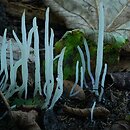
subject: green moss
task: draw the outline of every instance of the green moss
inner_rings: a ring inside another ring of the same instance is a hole
[[[66,32],[64,36],[57,42],[56,41],[55,48],[55,53],[58,54],[61,52],[62,48],[66,46],[66,49],[64,59],[64,79],[74,80],[75,76],[75,68],[77,60],[80,61],[82,60],[81,59],[77,48],[78,44],[80,46],[84,53],[85,58],[86,58],[86,54],[84,48],[83,42],[83,38],[85,37],[83,32],[77,29],[75,30],[74,30]],[[115,43],[105,43],[104,46],[104,63],[108,63],[108,66],[111,66],[118,63],[119,59],[120,51],[123,46],[127,43],[127,39],[124,38],[126,37],[117,36],[119,35],[114,35],[115,40]],[[94,43],[94,38],[93,40],[87,39],[88,44],[90,52],[91,62],[92,73],[93,72],[95,71],[96,56],[97,52],[97,43]],[[80,66],[81,66],[81,62],[80,62]]]

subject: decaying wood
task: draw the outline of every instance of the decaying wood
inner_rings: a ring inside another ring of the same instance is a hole
[[[78,116],[87,117],[90,115],[91,109],[92,108],[86,108],[82,109],[78,108],[73,108],[66,105],[64,105],[63,110],[68,113]],[[102,107],[96,107],[94,110],[94,115],[93,113],[94,117],[98,118],[99,117],[107,117],[110,113],[111,112],[107,109],[101,106]]]

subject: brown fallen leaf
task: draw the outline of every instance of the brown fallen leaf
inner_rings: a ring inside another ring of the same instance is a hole
[[[28,112],[24,112],[20,110],[21,111],[11,111],[12,115],[12,118],[14,122],[18,127],[18,128],[28,130],[41,130],[41,129],[36,122],[36,117],[37,119],[38,113],[37,112],[33,110]]]
[[[91,109],[92,108],[83,108],[85,109],[75,108],[69,107],[66,105],[64,105],[63,108],[64,111],[71,114],[84,117],[88,117],[90,115]],[[94,110],[94,115],[93,113],[94,117],[98,118],[105,117],[107,117],[110,113],[111,112],[107,109],[103,107],[96,107]]]
[[[99,0],[44,0],[44,3],[51,8],[52,11],[58,15],[63,19],[67,27],[71,29],[75,29],[78,28],[84,30],[85,34],[86,34],[87,38],[90,38],[90,40],[97,40],[97,38],[98,32],[97,34],[98,27],[99,9],[98,11],[99,5]],[[122,36],[127,36],[130,40],[130,34],[129,36],[130,28],[130,0],[104,0],[103,3],[104,3],[105,21],[105,40],[103,40],[107,43],[113,43],[118,39],[120,42]]]
[[[85,100],[85,94],[83,89],[78,85],[77,84],[74,90],[74,93],[79,91],[80,92],[75,95],[71,97],[69,96],[70,94],[70,92],[74,84],[73,82],[68,80],[64,80],[64,88],[63,92],[65,95],[67,97],[72,99]]]

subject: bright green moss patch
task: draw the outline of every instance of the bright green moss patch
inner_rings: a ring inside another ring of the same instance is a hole
[[[79,45],[83,51],[84,53],[85,59],[86,61],[86,54],[84,50],[83,39],[85,37],[83,32],[78,29],[77,29],[70,31],[66,32],[64,36],[57,42],[56,41],[55,48],[55,53],[58,55],[62,48],[66,46],[66,49],[64,59],[64,79],[74,80],[75,78],[75,70],[76,62],[78,61],[81,61],[79,53],[77,47]],[[108,63],[109,68],[110,67],[118,63],[119,61],[120,51],[122,47],[126,44],[127,44],[127,38],[123,37],[116,35],[118,36],[114,36],[115,38],[114,43],[105,43],[104,46],[104,63]],[[96,40],[94,38],[93,41],[89,39],[87,39],[88,44],[90,52],[91,59],[90,59],[91,64],[92,72],[94,72],[95,65],[97,52],[97,43],[93,42]],[[81,66],[81,62],[80,62],[80,66]]]

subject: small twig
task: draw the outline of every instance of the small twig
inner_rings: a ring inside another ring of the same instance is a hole
[[[63,111],[68,113],[74,115],[82,117],[88,117],[89,116],[91,112],[91,108],[86,108],[82,109],[78,108],[73,108],[66,105],[63,106]],[[110,111],[104,107],[100,106],[101,107],[96,107],[93,112],[94,117],[100,118],[98,117],[104,117],[104,118],[108,116],[110,113]]]
[[[7,108],[8,112],[10,117],[12,118],[12,115],[10,106],[6,99],[1,91],[0,92],[0,96],[4,103]]]

